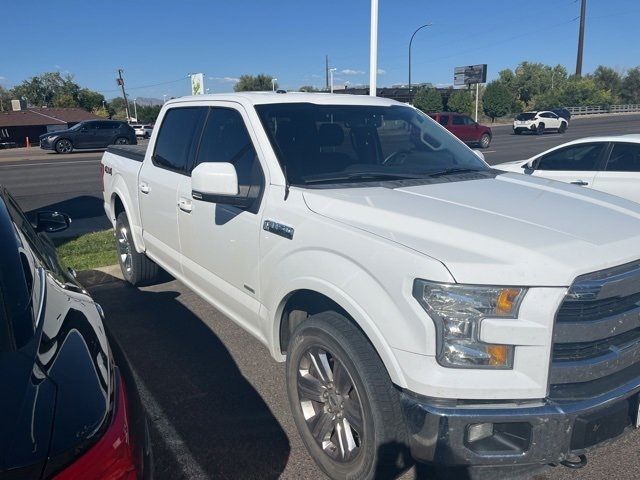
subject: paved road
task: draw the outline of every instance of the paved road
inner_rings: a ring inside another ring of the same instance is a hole
[[[292,421],[284,389],[283,366],[272,361],[266,348],[178,282],[172,281],[141,289],[130,288],[113,276],[91,290],[106,311],[108,325],[129,356],[138,374],[143,395],[150,413],[158,479],[198,479],[213,478],[232,479],[259,478],[310,479],[323,478],[302,446]],[[0,151],[0,181],[11,189],[25,209],[55,208],[72,213],[78,230],[108,226],[102,212],[98,163],[101,152],[84,152],[60,156],[33,149]],[[485,153],[487,160],[492,163],[527,157],[559,143],[587,135],[640,132],[640,115],[576,120],[565,135],[550,134],[540,137],[510,135],[509,127],[495,127],[493,145]],[[640,478],[640,462],[638,458],[639,432],[590,455],[590,464],[579,472],[557,467],[536,477],[545,480],[609,479],[626,480]],[[403,479],[445,477],[426,470],[408,472]],[[453,478],[466,478],[455,471]],[[494,478],[512,478],[505,474]]]

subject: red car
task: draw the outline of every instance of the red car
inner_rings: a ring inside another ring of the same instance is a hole
[[[492,133],[490,128],[476,122],[467,115],[451,112],[443,112],[441,113],[430,114],[431,117],[464,142],[470,145],[476,145],[482,148],[488,148],[491,142],[492,137]]]

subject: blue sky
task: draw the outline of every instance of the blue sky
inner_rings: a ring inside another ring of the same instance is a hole
[[[245,73],[266,73],[277,77],[282,88],[294,88],[309,84],[323,87],[325,54],[329,55],[331,66],[338,68],[335,84],[368,84],[369,56],[369,0],[326,0],[144,1],[58,0],[53,8],[50,2],[4,0],[2,10],[4,20],[0,33],[3,52],[0,64],[0,84],[8,88],[26,78],[47,71],[71,72],[79,84],[103,92],[107,98],[118,95],[115,79],[117,67],[124,67],[127,86],[132,97],[182,96],[189,93],[188,72],[205,72],[205,86],[213,92],[231,91],[234,79]],[[488,0],[481,2],[474,0],[380,0],[378,86],[407,83],[407,46],[412,30],[426,22],[434,25],[419,32],[413,43],[413,82],[451,84],[454,66],[487,63],[490,80],[503,68],[513,68],[523,60],[565,65],[569,71],[574,71],[580,0]],[[640,45],[637,25],[640,18],[640,0],[588,0],[584,71],[589,72],[602,63],[622,70],[640,64]]]

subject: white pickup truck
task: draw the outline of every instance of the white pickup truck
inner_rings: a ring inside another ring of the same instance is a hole
[[[182,98],[165,103],[146,151],[130,147],[111,147],[103,156],[104,208],[115,229],[120,262],[125,278],[134,285],[152,282],[161,266],[262,342],[277,361],[286,361],[287,391],[293,415],[303,441],[320,468],[331,478],[367,479],[381,476],[409,458],[446,466],[585,465],[585,452],[638,426],[640,379],[640,204],[550,180],[496,171],[437,123],[410,106],[381,98],[322,94],[237,93]]]

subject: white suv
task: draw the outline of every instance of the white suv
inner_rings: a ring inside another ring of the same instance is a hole
[[[525,112],[518,115],[514,118],[513,129],[515,134],[518,135],[526,131],[535,133],[540,135],[549,130],[554,130],[560,133],[564,133],[568,127],[568,122],[564,119],[553,112],[549,111],[540,111],[538,112]]]

